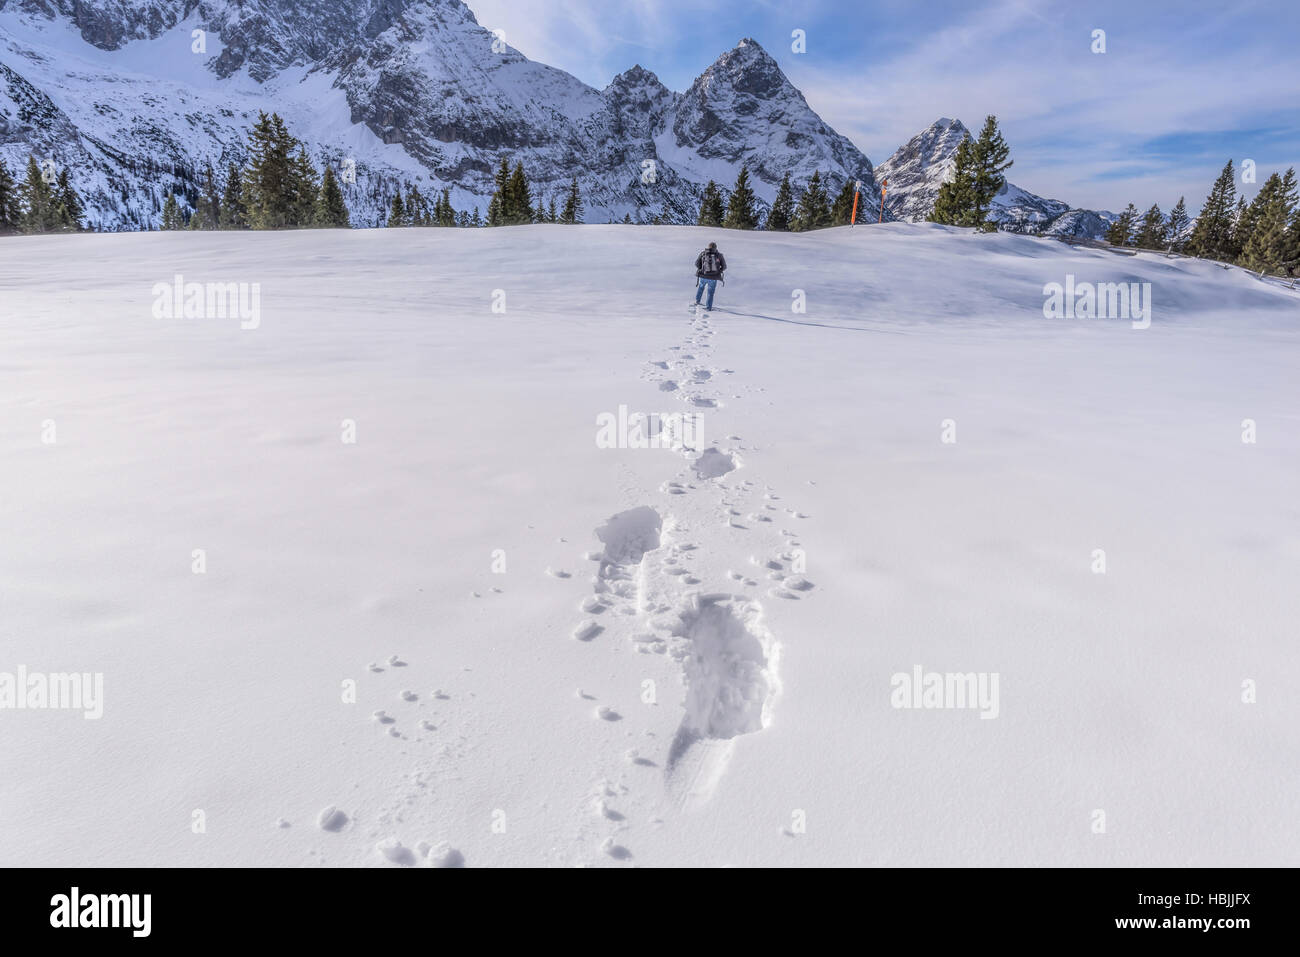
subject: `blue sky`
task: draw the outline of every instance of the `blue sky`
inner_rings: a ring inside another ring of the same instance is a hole
[[[1120,209],[1130,201],[1142,209],[1157,201],[1166,212],[1182,194],[1195,214],[1225,160],[1254,159],[1258,183],[1237,185],[1249,198],[1270,172],[1300,163],[1300,2],[1125,1],[1077,3],[1036,0],[860,0],[727,0],[466,0],[484,27],[505,30],[507,42],[531,58],[565,69],[598,88],[635,62],[654,72],[672,89],[683,90],[722,52],[749,35],[769,50],[816,111],[877,163],[940,116],[957,117],[976,130],[987,113],[996,113],[1016,161],[1008,176],[1023,188],[1082,207]],[[806,32],[807,53],[791,52],[791,32]],[[1091,52],[1095,29],[1105,30],[1106,53]]]

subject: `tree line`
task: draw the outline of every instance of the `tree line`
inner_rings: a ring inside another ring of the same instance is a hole
[[[1300,267],[1300,206],[1295,168],[1288,168],[1284,174],[1272,173],[1249,204],[1237,196],[1233,162],[1230,158],[1215,181],[1191,231],[1183,196],[1166,219],[1157,203],[1140,216],[1131,203],[1109,228],[1105,239],[1113,245],[1150,249],[1164,249],[1239,265],[1264,274],[1295,275]]]
[[[323,174],[317,171],[302,142],[291,135],[280,115],[261,113],[248,138],[246,163],[229,162],[222,187],[218,188],[217,177],[210,163],[205,166],[198,198],[189,212],[178,203],[174,192],[167,195],[162,211],[162,230],[217,230],[307,228],[349,228],[351,219],[340,186],[332,168],[326,164]]]
[[[19,233],[75,232],[83,229],[83,210],[80,198],[70,182],[66,167],[54,174],[50,165],[43,169],[37,165],[35,158],[29,155],[25,175],[21,181],[17,181],[0,158],[0,234]]]
[[[742,165],[735,184],[725,202],[718,184],[710,179],[703,192],[696,225],[730,229],[799,232],[850,224],[854,208],[855,180],[846,179],[833,198],[819,171],[815,171],[796,201],[789,174],[784,175],[772,204],[765,218],[761,216],[746,164]]]
[[[578,224],[582,222],[584,207],[576,176],[568,187],[562,208],[553,195],[548,203],[538,196],[535,206],[530,185],[521,162],[517,162],[512,169],[507,158],[503,156],[494,176],[494,190],[484,219],[477,206],[472,212],[455,210],[450,199],[450,190],[445,188],[431,209],[416,185],[410,185],[404,194],[400,187],[389,203],[388,227],[428,226],[489,227],[537,223]]]

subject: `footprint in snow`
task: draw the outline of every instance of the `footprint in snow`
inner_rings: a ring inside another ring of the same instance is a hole
[[[465,866],[465,859],[462,853],[447,842],[443,841],[429,848],[426,854],[426,859],[431,866],[441,868],[461,868]]]
[[[336,806],[330,805],[321,810],[318,815],[317,822],[319,828],[324,831],[335,832],[341,831],[349,822],[349,816]]]
[[[714,447],[710,447],[700,454],[693,463],[692,467],[698,477],[705,480],[719,478],[736,469],[738,464],[736,458],[732,455],[721,451]]]
[[[618,860],[626,860],[631,859],[633,855],[629,849],[624,846],[616,844],[613,838],[611,837],[605,839],[600,846],[602,851],[606,854]]]
[[[415,862],[415,856],[410,849],[406,848],[396,838],[389,838],[379,842],[376,846],[377,852],[390,862],[404,866],[412,866]]]

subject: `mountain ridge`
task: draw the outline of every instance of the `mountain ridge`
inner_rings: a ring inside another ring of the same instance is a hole
[[[800,186],[817,171],[836,188],[848,178],[862,181],[861,218],[880,217],[876,169],[863,152],[820,117],[760,43],[748,36],[721,54],[682,93],[671,90],[651,71],[636,63],[598,90],[564,71],[529,59],[482,26],[462,0],[106,0],[91,7],[77,0],[0,0],[0,155],[20,169],[29,153],[71,168],[92,228],[156,228],[166,194],[175,192],[184,208],[197,196],[204,162],[219,168],[242,161],[249,130],[262,110],[279,112],[318,165],[349,166],[357,174],[342,184],[355,226],[382,224],[392,192],[411,183],[428,195],[448,188],[456,208],[486,210],[500,159],[524,163],[537,203],[561,197],[576,174],[590,221],[623,219],[694,223],[704,186],[712,179],[727,193],[742,165],[748,166],[760,209],[766,211],[784,175]],[[923,218],[929,189],[912,189],[912,202],[900,206],[891,185],[885,218]],[[1028,195],[1023,223],[1008,217],[1009,227],[1028,232],[1047,219]],[[932,181],[944,158],[917,179]]]

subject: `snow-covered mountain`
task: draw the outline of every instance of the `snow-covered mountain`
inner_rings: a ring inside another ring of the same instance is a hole
[[[538,198],[556,196],[576,173],[591,222],[639,214],[679,222],[693,220],[704,184],[711,178],[726,188],[746,162],[761,202],[770,201],[783,174],[800,183],[818,169],[833,181],[863,179],[868,210],[877,209],[871,161],[819,118],[760,44],[746,38],[706,70],[684,94],[669,90],[650,72],[634,66],[600,92],[561,70],[528,60],[479,23],[461,0],[106,0],[92,7],[77,0],[0,0],[0,154],[12,166],[24,164],[29,153],[71,168],[93,226],[114,229],[156,224],[167,192],[194,193],[203,164],[238,161],[259,110],[278,111],[318,162],[356,169],[355,182],[343,184],[355,224],[378,222],[397,184],[412,181],[426,193],[449,186],[457,208],[485,207],[500,158],[523,162]]]
[[[910,222],[923,222],[932,210],[942,185],[952,177],[956,162],[956,152],[961,142],[973,136],[959,120],[942,117],[902,146],[875,170],[877,179],[886,181],[885,217]],[[1062,201],[1040,197],[1008,182],[995,198],[989,216],[1002,229],[1013,232],[1099,238],[1114,217],[1114,213],[1075,209]]]

